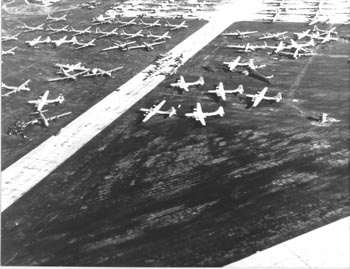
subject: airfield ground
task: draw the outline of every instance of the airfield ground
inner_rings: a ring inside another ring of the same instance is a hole
[[[16,202],[2,214],[2,247],[2,265],[137,266],[221,266],[235,261],[333,221],[349,215],[348,150],[349,110],[348,43],[341,39],[334,43],[318,46],[315,56],[297,60],[275,59],[263,52],[241,56],[246,61],[251,55],[259,63],[268,65],[261,72],[267,75],[273,74],[272,86],[252,78],[225,71],[221,62],[230,60],[240,55],[222,46],[240,41],[219,36],[179,70],[177,75],[170,77],[102,132],[86,146]],[[246,92],[251,94],[267,85],[271,94],[281,92],[285,100],[277,104],[262,103],[258,108],[248,109],[242,96],[229,96],[225,104],[204,93],[221,81],[228,90],[243,84]],[[152,105],[166,97],[168,106],[182,104],[177,117],[166,119],[155,117],[145,124],[141,123],[142,115],[138,113],[140,108]],[[266,24],[259,22],[241,22],[233,25],[227,30],[257,30],[261,33],[281,31],[298,32],[307,28],[305,24],[287,23]],[[222,103],[226,113],[224,118],[209,119],[205,128],[194,121],[183,117],[199,100],[205,111],[213,111]],[[178,74],[190,81],[202,74],[206,82],[204,86],[182,94],[167,87],[169,83],[175,81]],[[332,122],[321,126],[316,120],[320,112],[328,113]],[[348,27],[338,26],[339,36],[349,34]],[[244,41],[256,41],[257,35]]]
[[[2,98],[2,169],[4,169],[48,138],[58,132],[62,127],[66,125],[146,67],[161,53],[167,52],[206,23],[206,20],[187,20],[188,28],[171,32],[172,39],[158,47],[154,51],[134,50],[123,52],[117,50],[100,53],[101,49],[111,46],[116,41],[123,41],[122,37],[103,38],[96,41],[97,46],[75,51],[70,45],[63,45],[56,48],[51,44],[41,44],[36,48],[32,48],[23,43],[27,40],[31,40],[41,35],[44,39],[47,33],[43,32],[31,32],[20,34],[19,40],[3,43],[4,50],[17,46],[16,56],[2,56],[3,62],[2,81],[8,85],[18,85],[31,78],[30,86],[31,92],[23,92]],[[46,90],[50,90],[50,98],[55,98],[61,92],[67,101],[62,105],[49,108],[48,117],[70,111],[72,114],[52,124],[49,129],[39,126],[34,126],[25,131],[31,140],[24,140],[18,136],[8,136],[7,129],[17,120],[27,120],[29,112],[33,112],[33,108],[26,104],[27,100],[36,100]],[[73,81],[46,82],[48,79],[58,77],[55,73],[59,70],[53,66],[57,63],[73,64],[81,61],[84,66],[92,68],[97,67],[107,70],[120,66],[125,67],[114,74],[114,78],[83,78]],[[63,10],[71,8],[67,22],[58,22],[50,25],[54,28],[60,28],[67,24],[72,26],[76,29],[82,29],[89,26],[93,17],[102,13],[102,9],[81,12],[80,8],[74,8],[68,5],[62,7]],[[23,30],[16,30],[24,22],[30,25],[38,25],[44,22],[47,15],[27,16],[3,13],[3,34],[12,35]],[[97,36],[91,34],[77,37],[80,42],[87,42]],[[140,26],[127,26],[124,31],[134,33],[141,29]],[[114,29],[117,25],[103,25],[99,28],[105,32]],[[163,27],[150,29],[155,34],[163,34],[167,29]],[[51,35],[51,39],[58,39],[67,34],[59,33]],[[168,19],[172,23],[178,23],[184,20]],[[64,11],[56,12],[53,16],[64,15]],[[151,40],[143,38],[136,41],[138,42]],[[143,19],[147,21],[155,21],[155,19]],[[132,18],[120,18],[125,21]],[[164,18],[161,23],[165,22]]]

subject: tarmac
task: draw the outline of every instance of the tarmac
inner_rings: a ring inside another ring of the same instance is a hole
[[[289,240],[270,248],[260,251],[255,254],[241,260],[224,266],[228,268],[350,268],[350,262],[349,256],[350,250],[350,217],[347,217]]]

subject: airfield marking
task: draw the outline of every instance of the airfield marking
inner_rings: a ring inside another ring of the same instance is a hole
[[[142,71],[117,89],[120,91],[114,91],[62,129],[57,135],[52,136],[30,152],[14,163],[2,172],[2,199],[1,210],[2,212],[48,175],[55,169],[80,149],[105,128],[140,100],[167,77],[163,75],[157,75],[146,78],[147,74]],[[178,57],[182,54],[182,65],[188,60],[233,23],[237,21],[250,19],[259,9],[261,5],[260,0],[255,0],[256,3],[250,6],[249,9],[245,8],[246,4],[244,0],[235,0],[237,1],[224,6],[213,15],[208,23],[179,44],[169,52],[173,58]],[[144,70],[148,70],[155,65],[150,65]],[[170,67],[168,65],[163,68],[163,71]]]

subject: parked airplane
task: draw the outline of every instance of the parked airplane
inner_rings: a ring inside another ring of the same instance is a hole
[[[123,29],[120,34],[120,35],[127,36],[125,39],[126,40],[135,38],[139,37],[143,37],[144,35],[141,29],[140,31],[139,31],[135,33],[126,33]]]
[[[144,22],[141,18],[140,21],[140,25],[146,26],[142,28],[145,29],[146,29],[154,27],[160,27],[161,25],[159,22],[159,20],[154,21],[156,22],[148,23]]]
[[[255,51],[257,49],[264,49],[268,46],[266,44],[264,45],[252,45],[249,43],[245,43],[247,44],[238,45],[234,45],[230,44],[225,47],[228,48],[235,49],[239,52],[248,52]]]
[[[65,21],[67,20],[66,16],[68,15],[66,14],[60,17],[53,17],[49,14],[48,13],[46,20],[50,22],[54,22]]]
[[[287,49],[294,49],[294,53],[293,58],[297,58],[300,51],[305,52],[306,52],[306,49],[304,49],[311,46],[315,46],[315,43],[313,39],[312,38],[309,42],[302,44],[297,43],[292,39],[290,40],[291,44],[286,46]]]
[[[29,26],[24,23],[23,24],[22,28],[21,26],[20,29],[24,29],[26,31],[22,31],[25,32],[38,31],[45,30],[43,29],[44,23],[37,26]]]
[[[134,18],[129,21],[122,21],[117,18],[116,21],[120,24],[119,27],[124,27],[128,26],[135,25],[137,24],[135,20],[137,19],[135,18]]]
[[[281,42],[276,46],[266,46],[266,48],[273,49],[273,53],[277,54],[282,51],[286,49],[287,49],[287,48],[284,43],[283,41],[279,41]]]
[[[46,27],[48,27],[47,30],[53,31],[47,34],[49,34],[49,35],[57,33],[65,32],[69,32],[70,30],[68,29],[69,25],[67,25],[61,28],[53,28],[49,25]]]
[[[9,86],[2,82],[2,88],[7,89],[5,90],[10,90],[10,91],[2,95],[4,97],[8,96],[21,91],[30,91],[30,87],[29,89],[28,85],[31,80],[29,79],[22,84],[18,86]]]
[[[134,46],[127,46],[123,49],[121,50],[129,50],[142,48],[149,51],[154,49],[154,45],[155,46],[165,43],[167,41],[159,41],[161,42],[156,42],[152,43],[142,42],[144,43]]]
[[[297,52],[298,53],[294,52],[292,52],[282,51],[277,54],[281,56],[285,56],[295,59],[297,59],[303,56],[312,56],[315,54],[311,51]]]
[[[332,27],[331,29],[327,30],[323,30],[317,27],[317,25],[315,25],[312,31],[313,32],[321,34],[327,34],[329,33],[337,35],[337,31],[336,33],[335,29],[336,31],[336,27]]]
[[[254,70],[257,69],[266,67],[266,65],[261,65],[259,66],[254,64],[254,59],[250,59],[248,62],[240,63],[241,57],[242,56],[238,56],[237,58],[229,62],[223,62],[224,65],[227,65],[228,69],[232,72],[233,71],[238,67],[248,67]]]
[[[61,69],[64,69],[65,71],[69,73],[69,72],[80,71],[86,71],[90,70],[90,69],[83,66],[82,66],[81,62],[76,63],[78,64],[55,64],[55,66]]]
[[[315,37],[316,40],[321,41],[321,45],[322,44],[332,41],[337,41],[338,39],[339,38],[335,37],[330,36],[332,35],[332,32],[328,32],[324,37]]]
[[[18,40],[18,35],[19,37],[20,33],[18,33],[12,36],[2,36],[2,40],[0,41],[5,42],[14,40]]]
[[[25,41],[25,43],[29,45],[31,47],[33,47],[39,44],[50,43],[51,43],[51,41],[50,37],[46,37],[46,39],[40,40],[41,38],[41,36],[38,37],[34,39],[29,41]]]
[[[63,44],[71,44],[76,42],[76,41],[75,37],[73,40],[73,38],[70,40],[67,39],[67,36],[65,36],[57,40],[51,40],[51,43],[55,44],[56,48],[57,47]]]
[[[167,22],[163,25],[166,27],[168,27],[171,29],[169,29],[170,31],[177,30],[183,28],[188,28],[188,25],[186,25],[186,21],[184,21],[181,23],[177,25],[176,24],[172,24],[168,21],[166,21]]]
[[[161,35],[157,35],[153,34],[149,31],[147,35],[145,36],[148,38],[154,38],[153,41],[156,42],[162,40],[171,39],[171,36],[169,35],[169,31],[168,31]]]
[[[28,103],[34,105],[36,109],[36,111],[40,112],[43,108],[45,105],[52,104],[62,104],[64,101],[65,100],[63,95],[61,94],[59,94],[59,96],[57,98],[49,100],[48,98],[49,92],[49,90],[46,90],[45,93],[36,100],[31,100],[26,103]]]
[[[66,116],[72,113],[73,112],[67,112],[54,116],[47,118],[46,118],[43,113],[46,111],[38,111],[39,117],[40,118],[33,119],[29,121],[20,124],[22,125],[21,127],[25,128],[30,125],[34,125],[38,124],[42,125],[42,123],[45,127],[49,127],[49,122],[52,121],[59,119],[62,117]]]
[[[287,31],[283,31],[285,32],[271,33],[267,33],[262,36],[263,37],[257,38],[260,40],[272,39],[279,40],[284,40],[286,38],[285,35],[285,34],[289,32]]]
[[[48,79],[49,82],[61,81],[64,80],[75,80],[80,76],[88,72],[90,70],[85,70],[78,73],[72,74],[69,73],[66,69],[62,68],[60,68],[60,74],[63,74],[63,77],[57,78]]]
[[[17,48],[17,46],[14,47],[10,49],[5,51],[3,50],[2,49],[2,54],[0,55],[15,55],[15,51]]]
[[[146,113],[144,114],[145,118],[141,121],[143,122],[145,122],[147,121],[152,117],[157,114],[162,115],[168,115],[168,117],[171,117],[176,114],[176,109],[172,106],[169,110],[165,111],[162,111],[161,109],[166,102],[166,100],[162,100],[158,105],[154,105],[154,106],[148,109],[146,108],[141,108],[140,110]]]
[[[243,86],[244,85],[239,85],[238,88],[237,88],[233,90],[225,90],[222,82],[220,82],[218,86],[214,89],[216,90],[209,90],[208,93],[215,93],[217,96],[222,98],[222,100],[226,101],[226,93],[236,93],[243,94],[244,91]]]
[[[116,49],[123,50],[128,50],[128,46],[131,44],[136,43],[136,41],[133,41],[124,43],[116,42],[115,41],[114,45],[101,50],[101,52],[103,51],[107,51]]]
[[[309,21],[308,25],[310,26],[314,25],[318,23],[325,24],[330,24],[330,18],[328,17],[322,18],[319,16],[317,16],[313,18]]]
[[[189,118],[193,118],[197,121],[201,121],[199,122],[204,126],[206,126],[205,118],[212,116],[219,116],[223,117],[225,113],[223,108],[221,105],[216,111],[212,112],[203,112],[201,107],[200,103],[197,103],[196,107],[192,113],[186,113],[185,116]]]
[[[259,32],[257,31],[248,31],[242,32],[239,30],[234,31],[236,32],[229,32],[220,34],[223,36],[236,36],[236,37],[241,39],[246,38],[248,35]]]
[[[268,89],[268,87],[265,87],[261,92],[259,91],[255,94],[246,94],[246,97],[251,98],[252,98],[253,105],[251,106],[256,107],[257,107],[262,100],[267,100],[271,101],[280,102],[282,99],[282,94],[280,93],[273,97],[266,97],[265,95]]]
[[[84,29],[80,30],[74,29],[71,25],[71,30],[70,28],[69,32],[73,32],[76,33],[72,35],[75,36],[85,34],[90,34],[92,33],[91,28],[93,26],[90,26]]]
[[[121,35],[117,32],[118,28],[117,26],[116,28],[115,28],[109,32],[106,32],[102,31],[98,28],[97,27],[95,31],[97,35],[98,34],[102,34],[101,35],[97,37],[100,38],[112,36],[116,36]]]
[[[194,86],[201,85],[203,86],[205,82],[204,81],[203,77],[198,77],[200,78],[196,81],[192,82],[185,82],[184,77],[182,76],[180,76],[176,83],[171,83],[170,86],[175,88],[179,88],[187,92],[189,91],[189,87]]]
[[[97,45],[94,43],[96,39],[92,39],[92,40],[86,43],[81,43],[77,44],[80,46],[76,48],[75,49],[75,50],[84,49],[82,48],[93,47]]]
[[[311,30],[312,29],[307,29],[307,30],[300,32],[295,32],[294,35],[295,35],[297,40],[299,40],[305,37],[309,36],[309,34]]]
[[[112,77],[112,72],[114,72],[123,68],[123,66],[108,70],[104,70],[99,68],[94,68],[90,70],[89,70],[87,74],[83,75],[83,77],[99,76],[103,76]]]

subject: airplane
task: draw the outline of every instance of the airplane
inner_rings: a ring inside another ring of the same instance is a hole
[[[321,34],[327,34],[329,33],[337,35],[337,32],[335,31],[336,27],[332,27],[331,29],[327,30],[323,30],[318,28],[316,24],[311,32],[315,32]]]
[[[299,53],[301,52],[294,53],[296,52],[290,52],[282,51],[277,54],[281,56],[285,56],[295,59],[301,58],[299,57],[303,56],[312,56],[315,54],[311,51],[306,51]]]
[[[67,20],[66,16],[68,15],[66,14],[61,17],[53,17],[49,14],[48,13],[46,20],[48,20],[50,22],[54,22],[65,21]]]
[[[15,93],[22,91],[30,91],[30,87],[29,89],[28,85],[31,80],[29,79],[22,84],[18,86],[9,86],[2,82],[2,88],[6,89],[7,90],[11,90],[5,94],[1,95],[4,97],[8,96]]]
[[[101,14],[98,16],[93,18],[92,20],[93,24],[95,22],[100,23],[104,23],[104,22],[113,20],[115,17],[116,16],[111,16],[105,17]]]
[[[2,36],[2,40],[0,41],[5,42],[14,40],[18,40],[18,35],[20,35],[20,33],[18,33],[12,36]]]
[[[122,50],[126,50],[128,49],[128,45],[135,43],[136,43],[136,41],[133,41],[124,43],[115,42],[114,45],[101,50],[101,52],[103,51],[107,51],[117,49]]]
[[[306,52],[306,49],[304,49],[311,46],[315,46],[315,43],[313,39],[311,39],[308,43],[300,44],[296,43],[293,39],[290,39],[291,44],[286,46],[287,49],[294,49],[294,53],[293,58],[297,58],[300,51],[305,52]]]
[[[183,28],[188,28],[188,25],[186,25],[186,21],[181,22],[183,23],[177,24],[179,25],[169,23],[169,21],[165,21],[167,22],[163,25],[166,27],[167,27],[171,28],[169,29],[170,31],[177,30]]]
[[[171,36],[169,35],[169,31],[168,31],[161,35],[156,35],[152,33],[149,30],[148,33],[146,36],[148,38],[154,38],[153,42],[154,40],[154,42],[162,40],[171,39]]]
[[[150,23],[148,23],[144,22],[141,18],[140,21],[140,25],[146,26],[142,28],[145,29],[146,29],[154,27],[160,27],[161,25],[159,22],[159,20],[154,21],[156,22]]]
[[[68,115],[72,113],[73,112],[67,112],[54,116],[47,118],[45,117],[43,113],[47,111],[39,111],[35,113],[39,113],[39,118],[33,119],[23,123],[20,124],[22,124],[22,128],[24,128],[30,125],[42,124],[46,127],[49,127],[49,122],[55,120],[60,119],[60,118]],[[32,114],[33,116],[33,113]]]
[[[47,34],[49,34],[49,35],[57,33],[65,32],[69,32],[69,28],[68,30],[69,25],[67,25],[61,28],[52,28],[49,24],[47,30],[53,31]]]
[[[250,31],[242,32],[239,30],[234,31],[236,32],[229,32],[220,34],[223,36],[236,36],[238,38],[242,39],[246,37],[248,37],[246,36],[254,33],[256,33],[259,31]]]
[[[85,70],[74,74],[70,74],[66,69],[62,68],[60,68],[60,72],[59,73],[64,75],[64,77],[48,79],[49,82],[53,82],[57,81],[68,80],[73,79],[71,80],[76,80],[78,76],[82,75],[88,72],[90,69]]]
[[[241,57],[242,56],[238,56],[237,58],[229,62],[223,62],[224,65],[227,65],[228,69],[232,72],[237,68],[235,67],[240,67],[238,66],[244,67],[248,67],[254,70],[257,69],[266,67],[266,65],[259,65],[261,66],[254,65],[254,59],[250,59],[249,61],[244,63],[240,63]]]
[[[132,34],[133,33],[126,33],[123,29],[120,34],[121,35],[128,36],[124,39],[126,40],[139,37],[143,37],[145,35],[141,32],[143,31],[141,30],[137,32]]]
[[[281,42],[276,46],[266,46],[266,48],[273,49],[273,53],[277,54],[282,51],[288,48],[285,45],[283,41],[279,41]]]
[[[92,40],[86,43],[79,43],[80,46],[74,49],[75,50],[83,49],[84,48],[89,47],[93,47],[97,45],[94,43],[96,39],[92,39]]]
[[[43,29],[44,23],[37,26],[29,26],[24,23],[23,22],[23,26],[19,28],[22,29],[27,30],[23,32],[29,32],[34,31],[45,30]]]
[[[117,32],[118,28],[117,26],[116,28],[115,28],[109,32],[106,32],[102,31],[98,28],[96,28],[95,33],[98,34],[103,34],[97,37],[99,38],[107,37],[112,36],[114,35],[115,36],[121,35]]]
[[[203,86],[205,82],[204,81],[203,77],[198,77],[200,78],[196,81],[192,82],[185,82],[184,77],[182,76],[180,76],[176,83],[171,83],[170,86],[175,88],[179,88],[186,91],[187,92],[189,92],[189,87],[194,86],[201,85]]]
[[[199,122],[204,126],[206,126],[205,118],[212,116],[219,116],[223,117],[225,113],[223,108],[221,105],[216,111],[212,112],[203,112],[201,107],[200,103],[197,103],[196,107],[192,113],[186,113],[185,116],[189,118],[193,118],[197,121],[201,121]]]
[[[167,111],[163,111],[161,110],[162,106],[166,103],[166,100],[162,100],[158,105],[155,105],[148,109],[146,108],[142,108],[140,110],[146,113],[144,113],[145,118],[141,121],[144,122],[148,121],[151,117],[152,117],[157,114],[162,115],[168,115],[168,117],[171,117],[176,114],[176,110],[173,106]]]
[[[57,47],[63,44],[76,43],[76,39],[74,38],[73,40],[73,38],[70,40],[67,39],[67,36],[65,36],[57,40],[51,40],[51,43],[55,44],[56,48]]]
[[[312,29],[307,29],[307,30],[300,32],[295,32],[294,35],[296,36],[297,40],[299,40],[305,37],[309,36],[309,34],[311,30]]]
[[[69,32],[73,32],[76,33],[72,35],[75,36],[85,34],[90,34],[92,33],[91,28],[93,26],[90,26],[84,29],[80,30],[74,29],[71,25],[71,30],[70,28]]]
[[[244,91],[243,86],[244,85],[239,85],[238,88],[237,88],[233,90],[225,90],[222,82],[220,82],[218,86],[214,89],[216,90],[209,90],[208,93],[215,93],[217,96],[222,98],[222,100],[226,101],[226,93],[236,93],[243,94]]]
[[[257,49],[265,49],[267,46],[267,44],[263,45],[250,45],[250,43],[247,43],[243,45],[231,45],[233,44],[226,45],[226,48],[237,49],[238,52],[248,52],[255,51]]]
[[[90,70],[90,69],[83,66],[82,66],[81,62],[76,63],[78,64],[55,64],[55,67],[57,67],[61,69],[65,69],[65,71],[69,73],[69,72],[78,71],[86,71]]]
[[[338,39],[339,38],[335,37],[330,36],[332,35],[332,32],[328,32],[324,37],[314,37],[316,40],[320,40],[321,41],[321,45],[322,44],[332,41],[337,41]]]
[[[319,16],[315,16],[317,17],[311,19],[308,24],[310,26],[317,24],[317,23],[328,24],[330,23],[330,19],[329,17],[325,18],[320,18]]]
[[[83,77],[99,76],[103,76],[112,77],[112,72],[114,72],[123,68],[123,66],[108,70],[104,70],[99,68],[94,68],[91,70],[89,70],[87,74],[83,75]]]
[[[266,97],[265,95],[268,89],[268,87],[265,87],[261,92],[259,91],[255,94],[246,94],[246,97],[251,98],[252,98],[253,105],[251,106],[256,107],[257,107],[262,100],[268,100],[272,101],[279,102],[282,100],[282,95],[279,91],[276,96],[272,97]]]
[[[51,41],[50,37],[45,38],[47,39],[40,40],[41,38],[41,36],[38,37],[34,39],[29,41],[25,41],[25,43],[29,45],[31,47],[33,47],[38,44],[45,43],[51,43]]]
[[[285,34],[289,32],[287,31],[283,32],[273,33],[267,33],[262,36],[263,37],[258,38],[258,40],[263,40],[270,39],[281,40],[285,39]]]
[[[2,54],[0,55],[15,55],[15,51],[17,47],[17,46],[14,47],[6,51],[2,50]]]
[[[144,49],[149,51],[154,49],[153,47],[164,43],[167,41],[159,41],[161,42],[157,42],[151,43],[143,42],[143,43],[138,45],[129,47],[127,46],[123,49],[121,50],[130,50],[135,49],[144,48]]]
[[[136,18],[132,19],[129,21],[122,21],[117,18],[116,21],[120,24],[122,24],[118,27],[124,27],[128,26],[135,25],[137,24],[135,20],[136,20]]]
[[[45,93],[36,100],[31,100],[26,102],[35,106],[37,112],[41,112],[44,106],[50,104],[62,104],[64,101],[65,100],[63,95],[61,93],[57,98],[53,99],[48,99],[49,91],[50,90],[46,90]]]

